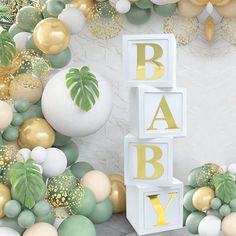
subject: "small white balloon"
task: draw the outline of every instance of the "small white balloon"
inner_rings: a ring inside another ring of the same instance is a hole
[[[15,230],[11,228],[7,227],[0,227],[0,236],[20,236],[20,233],[19,233]]]
[[[231,174],[236,175],[236,164],[234,163],[233,163],[229,165],[228,170]]]
[[[27,32],[21,32],[17,34],[13,37],[13,39],[16,45],[16,48],[20,51],[25,51],[26,49],[26,43],[28,39],[29,36],[31,36],[31,33]]]
[[[207,215],[209,216],[204,217],[201,221],[198,227],[198,231],[200,236],[218,236],[220,234],[221,228],[221,221],[218,217],[211,215]]]
[[[44,161],[42,165],[43,171],[43,175],[49,178],[50,177],[58,176],[64,172],[67,166],[67,160],[66,156],[62,150],[55,148],[48,148],[47,151],[47,157],[45,161]]]
[[[73,7],[69,7],[71,8],[66,8],[59,14],[58,19],[59,19],[65,23],[69,29],[72,35],[73,34],[78,34],[82,29],[85,23],[85,17],[83,13],[78,9]]]
[[[41,164],[46,160],[47,154],[47,150],[43,147],[37,146],[39,147],[35,147],[32,151],[31,154],[31,158],[33,159],[36,164]]]
[[[31,154],[31,150],[27,148],[23,148],[19,150],[17,154],[16,159],[18,162],[24,162],[28,160],[30,158]]]
[[[131,7],[131,3],[127,0],[119,0],[116,4],[116,8],[117,12],[121,13],[119,14],[124,14],[128,12],[129,12],[129,11]]]
[[[221,165],[220,167],[224,172],[227,171],[227,166],[225,165]]]

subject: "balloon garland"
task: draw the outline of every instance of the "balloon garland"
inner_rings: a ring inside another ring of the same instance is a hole
[[[188,184],[184,188],[184,224],[189,232],[193,234],[198,234],[201,236],[209,235],[214,236],[219,236],[221,229],[224,235],[235,236],[235,228],[233,223],[232,223],[236,216],[236,186],[235,182],[236,166],[235,164],[231,164],[228,168],[218,166],[217,164],[209,163],[191,170],[188,176]]]

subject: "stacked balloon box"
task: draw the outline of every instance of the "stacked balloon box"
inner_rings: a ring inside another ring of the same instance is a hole
[[[177,88],[175,84],[176,78],[176,42],[173,35],[163,34],[158,35],[125,35],[123,38],[123,64],[126,86],[130,88],[130,121],[131,133],[125,137],[124,142],[125,183],[127,187],[127,217],[131,224],[139,235],[155,233],[177,229],[181,228],[183,224],[183,183],[173,177],[173,138],[178,137],[182,137],[186,135],[186,93],[185,89]]]

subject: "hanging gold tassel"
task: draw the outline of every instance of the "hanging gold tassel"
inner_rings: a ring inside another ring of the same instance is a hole
[[[206,21],[204,27],[204,29],[205,35],[208,41],[212,41],[214,37],[216,29],[216,26],[214,21],[212,17],[210,16],[209,16]]]

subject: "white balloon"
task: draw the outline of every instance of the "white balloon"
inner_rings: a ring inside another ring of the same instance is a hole
[[[175,3],[179,2],[181,0],[151,0],[151,2],[157,5],[163,5]]]
[[[35,147],[32,151],[31,154],[31,158],[33,159],[36,164],[41,164],[46,160],[47,154],[47,150],[43,147],[37,146],[39,147]]]
[[[3,101],[0,100],[0,132],[9,126],[12,120],[13,116],[13,112],[11,107],[7,102]]]
[[[236,175],[236,164],[234,163],[233,163],[229,165],[228,170],[231,174]]]
[[[220,234],[221,226],[221,221],[218,217],[211,215],[207,215],[209,216],[204,217],[201,221],[198,227],[198,231],[200,236],[218,236]]]
[[[63,173],[65,170],[67,166],[67,159],[64,153],[64,152],[59,149],[55,148],[48,148],[47,151],[47,157],[45,161],[44,161],[42,165],[43,171],[43,175],[47,177],[52,177],[57,176]]]
[[[31,36],[31,33],[27,32],[21,32],[17,34],[13,37],[14,42],[15,40],[16,48],[20,51],[25,51],[26,49],[26,43],[28,39],[29,36]]]
[[[122,13],[120,14],[124,14],[128,12],[129,12],[129,11],[131,7],[131,3],[127,0],[119,0],[116,4],[116,8],[117,12]]]
[[[31,154],[31,150],[27,148],[23,148],[19,150],[17,154],[16,159],[18,162],[24,162],[28,160],[30,158]]]
[[[59,19],[65,23],[69,29],[72,35],[73,34],[78,34],[82,29],[85,23],[85,17],[83,13],[77,8],[73,7],[69,8],[66,8],[59,14],[58,19]]]
[[[20,236],[20,233],[13,229],[8,227],[0,227],[0,236]]]
[[[111,112],[112,104],[112,94],[111,89],[107,82],[101,76],[97,74],[92,70],[90,71],[95,75],[98,82],[100,95],[92,109],[87,112],[80,109],[72,99],[70,95],[70,90],[66,86],[66,81],[65,77],[69,69],[66,69],[61,71],[51,78],[47,84],[44,90],[41,101],[43,113],[46,119],[55,130],[67,136],[73,137],[86,136],[91,134],[95,132],[101,128],[105,124],[109,117]]]

